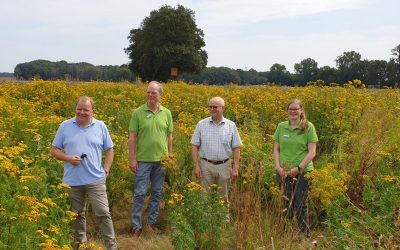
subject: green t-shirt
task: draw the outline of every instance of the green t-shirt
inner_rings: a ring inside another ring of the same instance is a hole
[[[154,113],[148,108],[147,104],[144,104],[134,111],[130,120],[129,127],[129,132],[137,132],[138,134],[136,146],[137,147],[136,154],[136,161],[145,161],[152,162],[159,161],[163,155],[168,153],[167,135],[173,131],[173,124],[171,112],[160,104],[158,112]]]
[[[273,139],[276,142],[280,144],[280,166],[286,170],[298,166],[308,153],[308,143],[316,143],[318,139],[314,125],[310,122],[308,122],[308,128],[303,134],[299,134],[301,127],[298,127],[294,129],[290,129],[289,121],[285,121],[278,124],[278,126],[274,134]],[[304,170],[303,172],[307,172],[313,169],[313,162],[311,161]]]

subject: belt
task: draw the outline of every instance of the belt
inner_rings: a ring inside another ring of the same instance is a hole
[[[228,158],[224,160],[218,161],[209,160],[205,158],[200,158],[215,165],[219,165],[224,163],[228,161],[230,159]]]

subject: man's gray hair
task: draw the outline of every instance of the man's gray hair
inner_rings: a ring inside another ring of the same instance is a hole
[[[157,81],[152,81],[148,83],[150,84],[148,85],[152,85],[153,84],[158,86],[159,88],[159,92],[161,96],[163,92],[163,88],[161,83]]]
[[[214,97],[211,97],[213,98],[209,99],[208,103],[209,105],[211,101],[214,101],[218,103],[223,107],[225,107],[225,103],[224,99],[218,96]]]

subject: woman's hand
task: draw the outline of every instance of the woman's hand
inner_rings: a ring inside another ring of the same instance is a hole
[[[286,175],[290,177],[296,177],[300,172],[298,168],[296,167],[297,168],[293,168],[286,172]]]
[[[287,177],[286,176],[286,174],[283,168],[281,167],[280,167],[276,168],[276,169],[279,175],[283,178]]]

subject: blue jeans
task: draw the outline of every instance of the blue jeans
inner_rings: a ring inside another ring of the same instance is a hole
[[[133,203],[132,218],[132,226],[134,230],[140,230],[142,227],[142,217],[144,202],[146,195],[149,182],[151,182],[151,198],[149,206],[148,219],[148,224],[152,225],[156,223],[157,217],[159,213],[160,203],[162,199],[162,187],[166,174],[166,170],[161,168],[160,162],[138,162],[138,169],[136,173],[136,179],[135,183]]]

